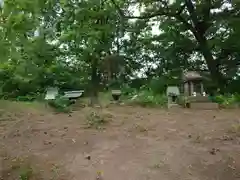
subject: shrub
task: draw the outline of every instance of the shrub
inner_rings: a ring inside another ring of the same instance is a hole
[[[160,94],[158,93],[163,94],[165,91],[166,93],[166,79],[163,77],[159,78],[154,78],[150,81],[149,86],[151,90],[154,94]]]
[[[32,169],[28,167],[23,167],[25,168],[20,169],[20,175],[19,176],[20,180],[30,180],[31,177],[33,172],[32,173]]]
[[[137,91],[135,89],[130,87],[131,86],[125,85],[124,84],[121,88],[121,89],[123,96],[127,96],[132,95]]]
[[[71,101],[69,99],[62,96],[57,96],[55,100],[52,100],[47,103],[52,107],[58,112],[62,112],[66,113],[70,112],[70,107],[69,107],[71,103]]]
[[[154,94],[152,91],[148,90],[141,90],[138,94],[134,95],[136,96],[135,98],[131,100],[132,103],[137,104],[141,106],[145,106],[143,107],[150,106],[159,106],[163,107],[167,105],[167,97],[166,95],[158,94]]]
[[[240,104],[240,95],[236,94],[232,94],[234,95],[218,95],[212,98],[212,101],[217,103],[223,106],[224,107],[226,107],[238,105]]]
[[[24,96],[19,96],[15,99],[18,101],[34,101],[36,98],[36,96],[32,95],[28,95]]]
[[[220,95],[218,95],[214,97],[211,97],[211,99],[214,103],[215,102],[219,104],[222,104],[225,100],[224,96]]]

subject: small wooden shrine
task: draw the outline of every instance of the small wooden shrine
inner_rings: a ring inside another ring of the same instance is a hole
[[[204,90],[203,83],[204,78],[198,73],[194,71],[184,72],[182,79],[183,81],[182,85],[182,89],[184,98],[184,106],[187,107],[197,109],[218,109],[218,104],[210,101]]]
[[[184,96],[193,96],[194,94],[199,95],[203,95],[204,91],[203,82],[203,77],[198,73],[194,71],[189,71],[184,73],[182,78],[183,82],[182,87],[183,85],[183,92]]]

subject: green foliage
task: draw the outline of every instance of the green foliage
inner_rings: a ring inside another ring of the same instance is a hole
[[[238,94],[235,94],[231,95],[218,95],[212,98],[212,101],[216,102],[217,103],[218,103],[224,107],[230,107],[235,105],[239,105],[240,103],[240,95]]]
[[[167,104],[167,96],[160,94],[156,94],[149,90],[143,89],[142,89],[133,96],[134,98],[130,100],[130,103],[133,103],[141,106],[148,107],[165,107]]]
[[[167,84],[166,80],[163,78],[154,78],[150,81],[149,86],[149,87],[154,94],[162,94],[166,92],[166,88]]]
[[[152,92],[156,94],[162,94],[166,93],[166,91],[167,87],[171,85],[176,86],[178,86],[180,84],[179,79],[175,78],[172,73],[167,76],[163,76],[154,78],[153,77],[148,85],[149,89],[151,89]],[[175,76],[180,77],[181,74],[180,73]]]
[[[118,81],[112,87],[118,87],[122,84],[127,84],[134,89],[127,88],[123,90],[124,94],[134,94],[142,86],[148,83],[149,92],[157,96],[165,93],[167,85],[179,83],[174,77],[180,77],[182,70],[204,70],[208,69],[216,85],[223,87],[226,83],[220,83],[219,78],[228,81],[228,85],[224,90],[230,93],[240,92],[238,87],[239,83],[239,70],[238,63],[240,56],[240,43],[234,40],[240,38],[239,13],[240,4],[236,1],[228,2],[228,9],[224,0],[214,1],[209,4],[204,1],[189,1],[194,7],[195,12],[191,13],[188,5],[183,6],[187,1],[179,0],[169,4],[170,1],[138,0],[132,2],[117,0],[106,1],[92,0],[85,1],[49,0],[4,0],[4,6],[0,8],[0,96],[9,99],[16,99],[20,101],[31,101],[37,93],[43,93],[48,86],[56,86],[65,89],[87,89],[93,91],[98,91],[100,82],[105,89],[107,82],[103,81],[106,72]],[[127,21],[127,17],[122,16],[132,14],[129,7],[138,4],[146,8],[137,21]],[[145,78],[137,78],[136,74],[141,71]],[[160,29],[161,33],[152,34],[152,29]],[[153,14],[159,14],[150,20],[148,16]],[[122,39],[126,34],[129,38]],[[153,23],[158,24],[152,28]],[[118,12],[120,8],[123,12]]]
[[[137,91],[136,90],[135,88],[131,88],[128,84],[124,84],[121,88],[122,94],[124,96],[126,96],[135,95],[133,94]]]
[[[57,112],[61,112],[68,113],[70,112],[70,107],[71,103],[69,99],[59,95],[60,96],[57,96],[55,100],[50,100],[48,103],[50,107],[54,108]]]
[[[17,97],[17,101],[31,101],[35,100],[35,98],[37,97],[28,95],[26,96],[19,96]]]
[[[27,167],[22,167],[24,168],[20,168],[19,176],[20,180],[30,180],[31,176],[32,176],[33,170],[31,168]]]

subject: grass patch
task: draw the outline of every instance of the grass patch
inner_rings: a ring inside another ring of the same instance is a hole
[[[240,137],[240,123],[232,125],[231,130],[230,128],[229,133],[234,134]]]
[[[166,107],[167,105],[167,96],[159,94],[154,94],[153,92],[144,90],[146,91],[142,91],[132,96],[134,98],[132,98],[128,101],[130,104],[137,105],[144,107]]]
[[[71,111],[70,104],[71,106],[71,101],[67,98],[61,96],[57,96],[59,97],[56,97],[56,99],[48,101],[48,105],[54,109],[54,110],[58,112],[69,113]]]
[[[36,110],[46,110],[46,105],[45,107],[44,103],[35,101],[31,102],[24,102],[14,101],[4,100],[0,100],[0,110],[5,111],[14,112],[23,111],[27,109]]]
[[[105,125],[109,123],[109,119],[112,118],[112,115],[108,114],[106,114],[94,111],[91,111],[88,115],[87,113],[86,120],[86,124],[87,128],[102,129],[103,129]]]
[[[12,179],[23,180],[29,180],[33,178],[34,177],[34,173],[32,168],[30,165],[30,164],[27,159],[21,158],[13,158],[8,157],[2,162],[3,168],[1,173],[0,171],[0,179],[8,180]]]
[[[221,107],[224,108],[235,108],[239,107],[240,103],[240,95],[238,94],[232,94],[230,95],[220,95],[213,97],[211,97],[211,99],[212,101],[217,103],[220,104]]]

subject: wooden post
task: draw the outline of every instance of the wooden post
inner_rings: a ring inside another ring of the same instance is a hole
[[[201,94],[203,94],[204,90],[203,83],[201,81]]]
[[[172,97],[168,96],[168,108],[172,107],[171,106],[171,102],[172,104],[171,99],[171,98]]]
[[[185,82],[184,85],[184,95],[189,95],[189,89],[188,82]]]
[[[190,95],[192,95],[194,91],[194,86],[193,82],[190,82]]]

